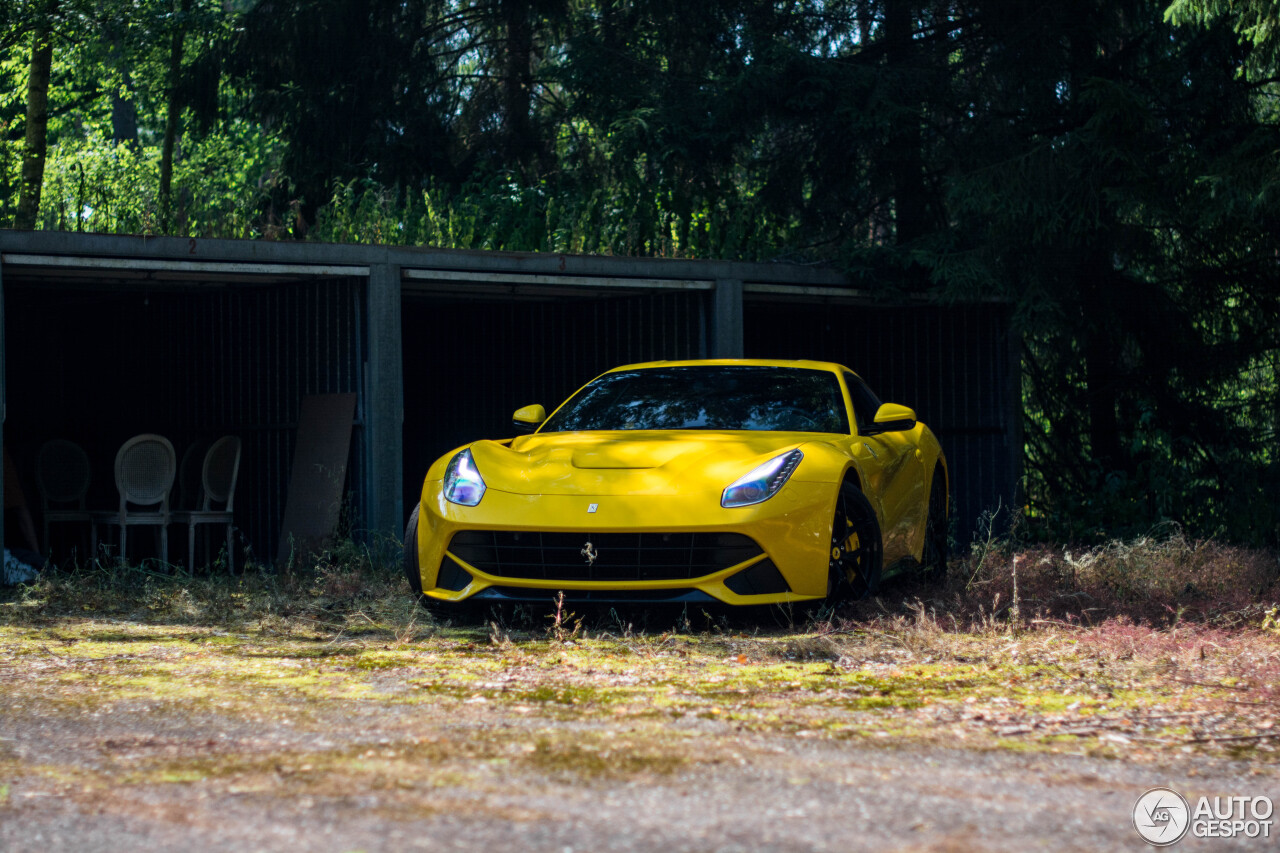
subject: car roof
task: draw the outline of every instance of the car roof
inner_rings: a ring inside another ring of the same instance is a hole
[[[836,372],[854,372],[845,366],[832,362],[798,359],[765,359],[721,358],[719,359],[706,359],[665,361],[654,361],[624,365],[611,369],[608,373],[627,370],[661,367],[721,366],[748,366],[785,367],[820,370]]]

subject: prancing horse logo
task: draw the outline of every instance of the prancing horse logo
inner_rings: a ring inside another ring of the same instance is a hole
[[[580,554],[584,556],[589,566],[593,565],[599,554],[595,549],[592,542],[587,541],[584,547],[580,550]]]

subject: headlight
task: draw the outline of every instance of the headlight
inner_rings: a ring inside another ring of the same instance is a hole
[[[752,505],[766,501],[779,491],[794,471],[804,456],[798,448],[787,453],[774,458],[759,466],[730,485],[723,492],[721,503],[724,508],[731,508]]]
[[[486,490],[486,484],[475,465],[470,449],[465,449],[456,454],[449,462],[443,479],[443,492],[446,499],[453,503],[465,506],[476,506],[481,500]]]

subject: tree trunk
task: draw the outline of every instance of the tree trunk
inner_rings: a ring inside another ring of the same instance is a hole
[[[181,76],[186,24],[185,18],[191,7],[191,0],[180,0],[179,9],[180,13],[172,38],[168,73],[167,106],[166,123],[162,146],[159,193],[161,226],[162,231],[166,233],[171,229],[171,189],[174,153],[182,106],[179,97],[179,85]]]
[[[1097,234],[1099,244],[1090,251],[1081,267],[1082,280],[1080,284],[1082,319],[1081,326],[1086,405],[1089,421],[1088,434],[1092,457],[1102,468],[1105,473],[1129,470],[1128,460],[1123,448],[1117,411],[1120,386],[1119,370],[1120,350],[1113,289],[1119,285],[1111,268],[1110,241]]]
[[[52,59],[52,35],[51,20],[58,3],[54,0],[39,20],[33,36],[27,99],[24,153],[19,203],[14,222],[14,228],[25,230],[33,229],[37,224],[47,152],[48,98]]]
[[[131,146],[138,146],[138,120],[136,104],[133,99],[134,91],[134,83],[128,68],[119,36],[112,34],[109,54],[110,60],[121,72],[124,94],[120,92],[120,87],[113,87],[111,95],[111,113],[112,141],[117,144],[125,143]]]
[[[886,163],[893,182],[896,218],[896,241],[898,245],[909,244],[928,233],[929,225],[922,148],[921,105],[917,79],[922,70],[920,52],[914,42],[915,8],[911,0],[889,0],[885,5],[885,34],[888,66],[886,72],[894,90],[891,94],[893,110],[886,154]]]
[[[532,91],[532,70],[533,28],[528,0],[503,0],[501,7],[506,30],[506,50],[503,80],[503,98],[506,123],[504,153],[507,166],[523,172],[528,164],[531,149],[530,106]]]

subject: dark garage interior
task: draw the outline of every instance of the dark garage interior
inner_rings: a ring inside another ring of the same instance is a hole
[[[7,403],[4,442],[17,467],[28,503],[38,516],[39,497],[34,481],[34,461],[41,445],[50,439],[69,439],[87,450],[93,475],[87,502],[90,509],[114,510],[118,500],[113,471],[116,450],[133,434],[158,433],[172,442],[180,464],[171,499],[172,508],[192,508],[200,496],[200,467],[205,449],[222,435],[238,435],[244,444],[236,492],[236,520],[240,545],[261,561],[273,557],[288,484],[300,401],[306,394],[362,391],[361,312],[363,281],[359,278],[176,280],[153,276],[105,278],[101,273],[70,278],[64,273],[6,275]],[[57,555],[85,545],[84,525],[60,524],[49,531]],[[360,476],[360,441],[354,440],[348,470],[352,482]],[[140,556],[152,555],[151,535],[142,536]],[[361,429],[359,406],[354,429]],[[175,562],[184,551],[170,551]]]

